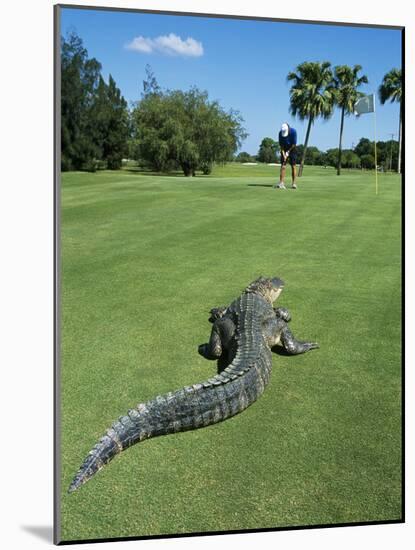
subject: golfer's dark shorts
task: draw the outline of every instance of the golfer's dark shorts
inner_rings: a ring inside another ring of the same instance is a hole
[[[284,163],[284,159],[282,153],[281,156],[281,165],[283,165],[287,163],[288,162],[292,165],[290,166],[295,166],[297,163],[297,156],[296,149],[293,149],[290,153],[288,159]]]

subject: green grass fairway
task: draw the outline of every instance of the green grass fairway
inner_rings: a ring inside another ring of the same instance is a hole
[[[374,173],[347,170],[338,178],[333,169],[307,168],[297,190],[272,190],[278,171],[276,167],[231,165],[216,169],[212,176],[191,178],[142,174],[132,169],[92,174],[67,172],[62,175],[62,439],[62,540],[67,540],[396,520],[401,519],[401,187],[398,175],[379,174],[379,195],[375,196]],[[121,454],[76,493],[65,493],[83,459],[107,428],[131,407],[158,394],[209,378],[215,373],[215,364],[199,357],[196,346],[208,340],[211,326],[207,319],[211,307],[229,304],[251,280],[260,275],[279,275],[287,284],[278,303],[292,312],[291,329],[297,337],[320,342],[320,349],[295,357],[274,354],[272,379],[263,396],[242,414],[209,428],[147,440]]]

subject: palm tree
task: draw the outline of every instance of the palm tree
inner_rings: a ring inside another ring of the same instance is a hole
[[[387,101],[395,102],[396,101],[400,103],[399,130],[399,144],[398,167],[398,172],[401,173],[401,152],[402,130],[402,73],[401,69],[394,68],[385,75],[381,85],[378,89],[380,101],[383,105]]]
[[[327,119],[332,115],[335,96],[332,71],[330,62],[304,62],[296,67],[296,72],[290,72],[287,77],[287,81],[294,81],[290,91],[290,111],[293,116],[298,116],[300,120],[304,120],[308,118],[308,123],[302,157],[298,176],[302,176],[304,161],[307,149],[311,127],[315,120],[320,116]]]
[[[337,175],[340,175],[341,171],[342,140],[345,114],[349,115],[354,112],[354,106],[358,98],[364,95],[356,89],[363,84],[368,83],[368,79],[366,75],[358,76],[358,74],[362,68],[360,65],[355,65],[353,68],[347,65],[335,66],[335,72],[334,81],[336,92],[336,103],[341,109],[341,119],[339,145],[337,171]]]

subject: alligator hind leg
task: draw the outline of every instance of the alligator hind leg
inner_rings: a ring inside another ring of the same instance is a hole
[[[225,306],[219,306],[221,307],[216,307],[211,309],[210,312],[209,322],[213,323],[218,320],[222,318],[225,314],[227,307]]]
[[[218,324],[214,323],[211,334],[209,342],[199,345],[198,350],[199,354],[205,358],[209,360],[217,360],[222,354],[222,344],[219,332],[217,329],[217,325]]]
[[[214,360],[221,358],[222,355],[227,355],[230,349],[236,329],[234,322],[230,317],[222,316],[214,321],[209,342],[205,344],[200,345],[198,349],[199,353],[200,354],[207,359]]]
[[[286,324],[281,331],[281,338],[280,342],[288,354],[292,355],[304,353],[312,349],[320,348],[318,344],[314,342],[305,342],[296,340]]]

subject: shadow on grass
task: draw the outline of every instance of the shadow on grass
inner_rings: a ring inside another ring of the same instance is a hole
[[[277,345],[271,348],[272,353],[274,353],[277,355],[287,357],[292,357],[297,354],[294,354],[290,353],[285,350],[286,349],[281,346]],[[313,349],[310,350],[305,353],[307,353],[313,351]],[[314,349],[318,349],[320,348],[316,348]]]
[[[288,352],[281,346],[277,345],[272,348],[271,349],[272,353],[274,353],[277,355],[287,357],[293,357],[293,355],[297,355]],[[308,353],[314,350],[310,350],[306,353]]]
[[[131,173],[135,175],[146,176],[161,176],[178,177],[183,176],[184,178],[184,173],[174,172],[163,172],[147,171],[139,169],[129,168],[125,168],[121,171]]]
[[[251,183],[247,184],[248,186],[261,187],[265,187],[272,188],[273,186],[273,184],[266,184],[260,183],[258,184],[254,183]]]
[[[131,168],[122,168],[122,171],[125,172],[131,173],[135,175],[150,176],[157,176],[178,177],[186,177],[184,173],[180,171],[162,172],[151,171],[140,168],[129,167]],[[195,178],[204,178],[209,177],[197,172],[195,176],[188,176],[187,179],[191,180]]]
[[[293,355],[289,353],[281,346],[277,345],[271,348],[272,353],[276,353],[275,354],[280,356],[284,356],[288,357]]]

